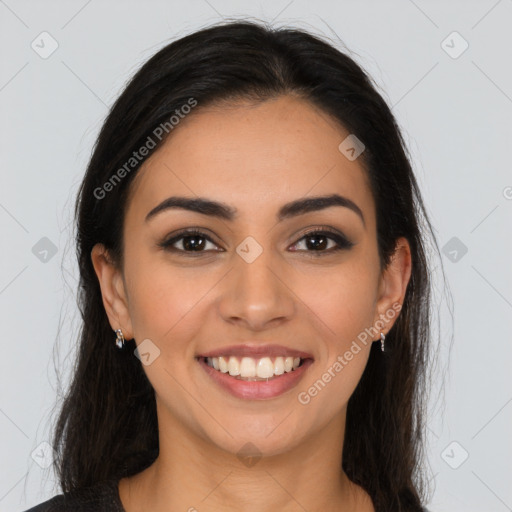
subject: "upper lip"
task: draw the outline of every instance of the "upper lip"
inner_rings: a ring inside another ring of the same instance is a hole
[[[199,357],[210,357],[208,358],[223,356],[248,357],[256,358],[269,357],[276,357],[280,356],[289,357],[299,357],[303,359],[313,358],[313,356],[306,352],[279,345],[275,344],[269,344],[265,345],[257,344],[240,344],[236,345],[232,345],[201,353],[196,356]]]

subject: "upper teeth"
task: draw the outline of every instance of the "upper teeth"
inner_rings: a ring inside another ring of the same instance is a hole
[[[207,364],[215,369],[224,373],[228,373],[232,376],[250,377],[269,378],[275,375],[281,375],[285,372],[289,372],[297,368],[300,364],[301,359],[298,357],[276,357],[273,363],[271,357],[264,357],[259,359],[255,359],[251,357],[242,357],[240,361],[236,356],[225,357],[221,356],[219,357],[207,358]]]

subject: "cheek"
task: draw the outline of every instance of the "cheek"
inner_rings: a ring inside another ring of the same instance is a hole
[[[330,353],[344,351],[359,334],[372,325],[374,317],[377,300],[378,276],[373,262],[363,258],[353,257],[342,265],[325,270],[309,273],[307,278],[301,278],[298,296],[308,298],[304,301],[317,318],[321,320],[322,332],[331,343],[327,344]]]
[[[205,272],[193,267],[173,267],[162,259],[134,253],[132,257],[126,257],[126,275],[130,276],[128,287],[130,315],[135,339],[139,342],[149,338],[160,348],[160,355],[172,369],[178,360],[188,359],[193,360],[194,345],[189,342],[195,338],[204,320],[207,301],[203,299],[219,279],[216,272]]]
[[[189,387],[188,379],[195,364],[193,340],[201,326],[201,319],[204,315],[202,298],[215,282],[200,277],[197,271],[172,268],[169,264],[154,257],[126,257],[126,274],[131,276],[128,285],[130,301],[129,307],[134,336],[138,346],[148,338],[155,345],[149,345],[150,362],[142,367],[158,398],[166,405],[158,411],[162,418],[171,410],[173,417],[179,417],[186,423],[198,422],[189,411],[188,394],[182,390]]]
[[[319,423],[326,422],[337,414],[348,402],[359,382],[367,364],[372,342],[376,337],[367,334],[366,330],[372,326],[376,301],[376,287],[375,272],[360,261],[349,264],[320,278],[318,274],[304,282],[303,293],[308,289],[315,291],[308,294],[309,300],[305,301],[310,310],[314,313],[311,317],[319,339],[319,358],[316,362],[315,370],[310,379],[300,387],[298,401]]]

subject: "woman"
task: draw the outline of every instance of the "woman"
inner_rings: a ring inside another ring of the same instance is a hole
[[[316,36],[295,29],[275,29],[251,22],[228,22],[201,30],[164,47],[137,72],[111,110],[100,133],[77,199],[77,249],[80,272],[80,304],[83,321],[76,371],[55,428],[56,467],[63,493],[31,510],[188,510],[414,512],[427,500],[423,475],[424,409],[428,357],[430,284],[425,247],[427,237],[433,236],[397,123],[366,74],[353,60]]]

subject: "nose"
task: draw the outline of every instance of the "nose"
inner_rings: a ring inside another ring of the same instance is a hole
[[[224,283],[224,290],[219,307],[220,313],[226,322],[243,326],[249,330],[258,331],[284,323],[292,318],[296,309],[292,283],[288,282],[290,273],[287,269],[285,262],[278,262],[269,250],[264,250],[255,260],[249,263],[237,255],[234,258],[234,264]]]

